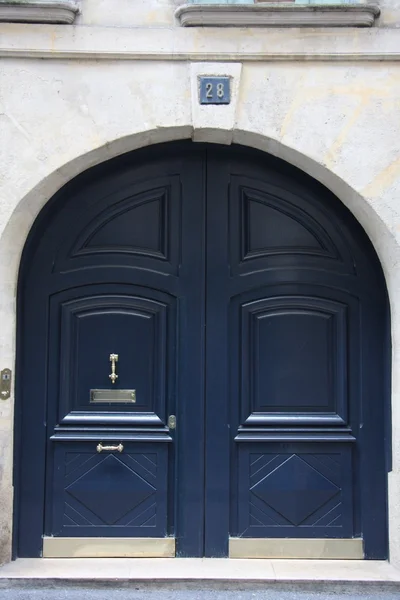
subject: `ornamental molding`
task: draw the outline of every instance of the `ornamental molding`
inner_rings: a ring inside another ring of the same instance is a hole
[[[400,29],[379,27],[365,28],[299,28],[293,36],[293,28],[274,29],[274,35],[266,35],[266,30],[260,27],[232,29],[232,35],[221,36],[209,28],[196,28],[194,37],[187,28],[137,28],[132,36],[132,28],[88,26],[66,27],[62,25],[43,25],[36,27],[30,24],[12,23],[0,23],[0,58],[11,59],[18,58],[56,60],[123,60],[174,62],[271,62],[308,62],[312,61],[353,62],[400,62]]]
[[[78,4],[73,0],[0,0],[0,22],[39,23],[72,24],[79,12]]]
[[[237,4],[185,4],[177,8],[175,15],[182,27],[311,27],[371,27],[380,14],[380,10],[377,4],[306,4],[282,3]]]

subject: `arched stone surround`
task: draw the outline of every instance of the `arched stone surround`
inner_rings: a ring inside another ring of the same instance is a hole
[[[16,342],[15,338],[16,292],[20,257],[28,233],[39,211],[61,186],[82,171],[121,153],[155,143],[188,138],[215,143],[236,143],[253,147],[277,156],[302,169],[324,184],[350,209],[369,235],[381,261],[386,279],[391,307],[392,333],[392,431],[393,469],[389,476],[390,554],[393,564],[400,566],[400,369],[400,319],[398,307],[400,300],[400,224],[397,202],[400,168],[397,157],[400,134],[394,120],[379,121],[379,131],[373,122],[386,107],[393,107],[399,86],[390,67],[374,72],[377,67],[369,66],[371,83],[374,76],[381,78],[380,89],[365,85],[365,68],[331,64],[331,79],[326,81],[326,65],[303,66],[255,65],[173,64],[134,64],[135,78],[128,79],[131,65],[119,63],[96,65],[59,63],[59,76],[47,72],[46,63],[17,61],[17,69],[10,60],[4,74],[11,80],[18,80],[18,69],[25,71],[23,93],[29,98],[29,78],[35,85],[43,105],[35,100],[36,114],[27,114],[34,109],[14,104],[12,88],[4,102],[4,112],[0,116],[6,149],[0,170],[3,182],[0,186],[0,323],[0,366],[14,368]],[[9,560],[11,548],[12,514],[12,450],[14,393],[11,399],[0,404],[0,499],[1,561]],[[223,114],[220,107],[198,108],[195,79],[199,72],[209,75],[225,73],[233,77],[233,102]],[[113,67],[114,86],[106,85],[107,70]],[[268,70],[269,78],[260,77],[260,68]]]

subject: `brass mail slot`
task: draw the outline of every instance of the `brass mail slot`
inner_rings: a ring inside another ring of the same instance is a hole
[[[111,390],[103,389],[95,389],[90,391],[90,403],[136,403],[136,390],[127,390],[109,389]]]

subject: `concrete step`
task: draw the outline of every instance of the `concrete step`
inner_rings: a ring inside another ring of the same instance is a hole
[[[400,572],[386,561],[340,560],[295,560],[180,558],[148,559],[100,558],[96,559],[82,558],[68,559],[18,559],[0,568],[0,581],[26,580],[75,581],[100,581],[171,582],[193,581],[232,582],[327,582],[400,582]]]

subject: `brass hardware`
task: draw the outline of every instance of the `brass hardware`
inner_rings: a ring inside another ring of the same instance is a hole
[[[51,537],[43,536],[43,557],[48,558],[109,558],[113,557],[134,558],[167,558],[175,557],[175,538],[171,537],[155,538],[96,537]]]
[[[169,429],[173,429],[172,430],[176,428],[176,416],[174,415],[170,415],[168,418],[168,425]]]
[[[328,538],[254,538],[231,538],[229,540],[229,558],[266,559],[328,559],[332,560],[337,559],[349,560],[354,559],[360,560],[364,558],[363,541],[361,538],[336,539]]]
[[[91,389],[90,392],[90,403],[136,403],[136,390],[129,389],[131,390],[110,389],[112,390],[104,389]]]
[[[111,363],[111,373],[109,376],[113,385],[118,378],[118,376],[115,371],[116,371],[116,362],[118,362],[118,354],[111,353],[109,359]]]
[[[0,398],[4,400],[10,398],[11,390],[11,370],[7,368],[6,368],[1,371],[0,376]]]
[[[113,445],[105,446],[100,442],[96,447],[97,452],[100,453],[103,451],[117,451],[121,453],[123,452],[124,447],[121,443],[117,445]]]

